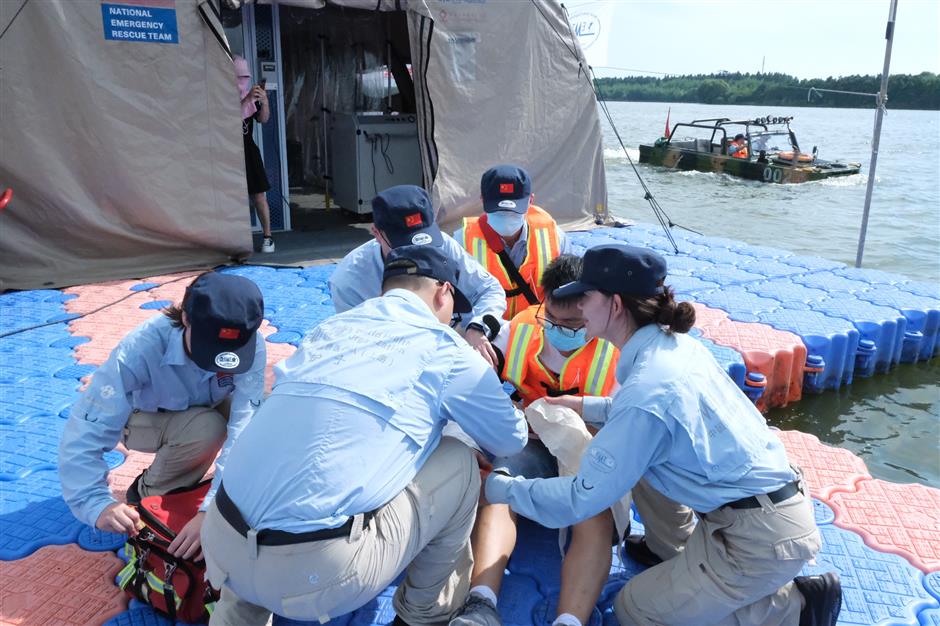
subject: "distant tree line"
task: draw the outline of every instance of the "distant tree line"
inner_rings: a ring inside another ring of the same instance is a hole
[[[618,78],[601,78],[596,80],[598,95],[605,100],[645,102],[692,102],[697,103],[784,106],[805,106],[855,108],[875,108],[875,98],[844,94],[821,93],[821,98],[815,94],[808,101],[807,97],[810,87],[877,94],[880,88],[880,76],[853,76],[819,79],[802,79],[779,73],[721,73],[717,74],[656,77],[638,76]],[[940,110],[940,75],[929,72],[889,75],[887,108],[906,109]]]

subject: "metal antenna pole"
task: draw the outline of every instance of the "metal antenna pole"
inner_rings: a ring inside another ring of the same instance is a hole
[[[887,100],[887,88],[892,47],[897,10],[897,0],[891,0],[891,4],[886,29],[886,46],[883,70],[881,77],[881,85],[876,104],[877,109],[874,126],[871,158],[867,184],[863,215],[859,239],[855,267],[861,267],[869,218],[871,199],[874,185],[882,122],[885,110],[885,104]]]

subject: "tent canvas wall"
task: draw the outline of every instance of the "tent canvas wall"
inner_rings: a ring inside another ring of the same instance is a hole
[[[76,2],[69,0],[0,1],[0,30],[23,8],[0,42],[0,186],[14,188],[14,199],[0,215],[0,289],[58,286],[132,276],[143,276],[190,267],[211,266],[251,252],[237,91],[231,61],[198,15],[195,0],[116,0],[114,5],[158,7],[174,12],[178,44],[106,39],[107,2]]]
[[[236,89],[230,59],[197,14],[196,0],[114,0],[114,4],[168,7],[174,9],[179,43],[114,41],[103,36],[103,9],[108,1],[29,0],[0,42],[0,185],[15,188],[15,199],[0,216],[0,289],[55,286],[150,274],[221,262],[248,254],[251,245]],[[452,231],[463,217],[480,213],[479,176],[494,163],[513,162],[528,168],[537,200],[565,227],[585,226],[607,213],[600,125],[582,54],[561,5],[551,0],[425,0],[407,3],[397,0],[340,0],[340,6],[372,10],[406,10],[418,112],[422,167],[443,227]],[[6,27],[21,4],[0,1],[0,27]],[[323,6],[316,0],[291,0],[290,5]]]
[[[272,0],[277,5],[309,9],[340,8],[406,13],[425,186],[431,191],[440,225],[448,231],[459,227],[461,217],[480,214],[479,176],[493,164],[508,162],[524,166],[532,176],[536,202],[548,210],[565,228],[583,227],[608,216],[601,132],[586,62],[564,7],[552,0]],[[316,28],[317,38],[324,35],[336,52],[330,67],[350,66],[352,50],[366,44],[375,47],[375,23],[365,18],[360,26],[352,19],[332,31],[322,26]],[[311,94],[330,94],[324,105],[333,112],[352,101],[339,103],[335,95],[340,90],[333,77],[310,79],[315,72],[307,72],[304,88]],[[315,130],[306,139],[307,147],[316,149],[324,144]],[[579,3],[579,15],[597,13],[595,3]],[[598,50],[606,46],[606,30],[602,42],[589,41]],[[316,15],[329,20],[329,10]],[[310,150],[305,150],[304,159],[311,159]],[[346,91],[353,91],[351,79]]]

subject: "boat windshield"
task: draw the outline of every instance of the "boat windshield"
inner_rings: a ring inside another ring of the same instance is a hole
[[[790,134],[786,131],[767,131],[763,132],[751,133],[750,138],[750,146],[752,153],[758,153],[762,151],[769,153],[774,153],[782,151],[791,151],[794,149],[791,142]]]

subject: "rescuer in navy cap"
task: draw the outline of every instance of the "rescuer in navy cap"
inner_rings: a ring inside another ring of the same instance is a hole
[[[256,332],[263,320],[263,298],[257,285],[249,279],[236,275],[207,272],[195,280],[190,287],[184,307],[190,330],[190,357],[202,370],[231,374],[240,374],[252,368],[255,352]]]
[[[446,256],[441,249],[432,246],[420,245],[412,245],[393,249],[386,259],[383,281],[395,276],[406,275],[422,276],[435,279],[441,283],[449,283],[453,289],[454,305],[453,311],[458,314],[469,313],[472,309],[471,303],[467,298],[456,286],[459,279],[459,272],[454,261]]]
[[[597,515],[630,492],[647,534],[627,538],[625,552],[655,566],[631,578],[612,601],[620,625],[718,623],[835,626],[842,605],[841,583],[836,572],[801,577],[801,569],[816,556],[822,544],[811,499],[799,469],[791,465],[781,441],[770,431],[763,416],[702,343],[687,334],[695,322],[695,310],[689,302],[676,302],[672,290],[664,284],[667,262],[654,251],[623,245],[593,247],[585,253],[581,278],[553,291],[558,297],[584,293],[580,306],[587,336],[605,339],[621,348],[615,376],[620,386],[611,399],[566,395],[545,401],[577,412],[589,423],[603,424],[585,451],[576,475],[534,479],[511,477],[494,470],[486,480],[485,497],[489,503],[507,503],[518,514],[549,527],[567,527]]]
[[[584,256],[581,277],[577,280],[562,286],[553,292],[556,297],[568,297],[594,290],[612,294],[627,294],[646,297],[662,294],[667,268],[665,259],[653,250],[620,244],[593,247],[587,250]]]
[[[497,279],[493,276],[453,238],[441,232],[436,224],[432,202],[425,189],[412,185],[400,185],[383,190],[372,200],[373,224],[370,229],[374,239],[364,243],[347,254],[338,265],[328,282],[333,305],[337,313],[342,313],[369,299],[380,295],[385,261],[392,250],[404,246],[428,246],[440,249],[458,270],[459,285],[454,285],[473,305],[472,315],[467,316],[458,330],[489,364],[496,366],[497,358],[482,320],[489,316],[496,318],[502,317],[506,304],[505,292]]]
[[[441,246],[443,242],[442,234],[435,222],[432,204],[427,192],[423,188],[413,185],[398,185],[380,192],[372,201],[374,227],[386,238],[390,248],[395,248],[407,245],[428,245]]]
[[[187,288],[182,302],[168,307],[128,333],[94,374],[91,382],[72,406],[60,443],[59,474],[64,499],[77,518],[106,532],[136,534],[141,515],[133,506],[143,498],[194,487],[215,464],[214,479],[201,507],[203,512],[216,494],[229,451],[237,434],[248,424],[264,396],[266,358],[265,341],[257,336],[264,310],[261,292],[255,283],[244,277],[211,271],[199,275]],[[117,500],[109,488],[104,453],[120,443],[129,449],[155,454],[153,461],[127,489],[126,503]],[[202,511],[187,522],[166,549],[176,557],[190,558],[199,553]]]
[[[550,262],[561,254],[570,253],[566,237],[548,212],[532,203],[533,197],[531,180],[527,171],[518,165],[500,164],[489,168],[481,177],[481,199],[484,210],[483,216],[464,218],[463,227],[456,232],[454,238],[485,267],[488,272],[498,279],[506,294],[506,310],[503,319],[510,320],[518,313],[530,306],[538,305],[544,296],[539,279]]]

